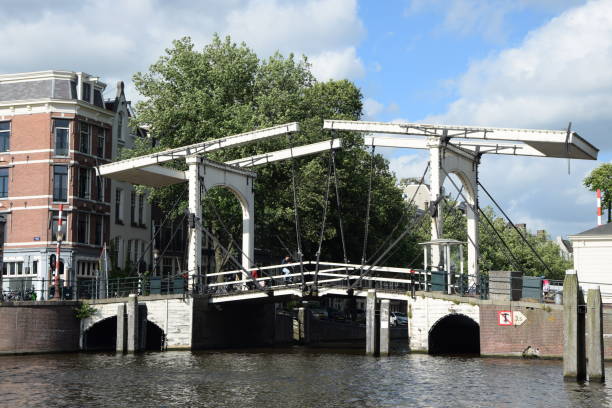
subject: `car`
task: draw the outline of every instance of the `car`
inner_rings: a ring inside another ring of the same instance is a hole
[[[312,316],[318,319],[327,319],[328,317],[328,313],[326,309],[322,308],[310,308],[310,313],[311,311]]]
[[[408,324],[408,319],[405,313],[399,312],[391,312],[390,315],[390,322],[391,326],[407,326]]]

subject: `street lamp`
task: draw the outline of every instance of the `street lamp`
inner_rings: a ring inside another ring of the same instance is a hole
[[[155,248],[154,248],[152,252],[154,261],[153,268],[153,275],[156,276],[157,276],[157,264],[160,253],[159,249]]]

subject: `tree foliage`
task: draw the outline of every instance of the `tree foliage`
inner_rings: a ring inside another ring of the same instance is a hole
[[[222,39],[216,36],[200,52],[188,37],[173,42],[173,46],[146,72],[134,74],[135,86],[145,99],[137,105],[136,123],[151,127],[157,150],[181,146],[294,121],[300,122],[301,131],[291,137],[272,138],[240,147],[225,149],[209,154],[211,159],[224,161],[329,139],[332,135],[322,129],[323,119],[360,119],[362,110],[362,94],[354,84],[346,80],[317,82],[312,74],[306,57],[284,56],[278,53],[266,59],[261,59],[244,44],[233,43],[229,37]],[[312,258],[317,249],[321,224],[330,155],[325,152],[318,155],[267,164],[256,168],[255,196],[256,246],[269,252],[276,263],[287,251],[296,253],[296,241],[291,166],[295,166],[298,209],[304,258]],[[338,210],[332,183],[321,259],[342,260],[342,253],[338,219],[343,218],[349,261],[360,261],[371,158],[358,135],[338,132],[334,137],[342,137],[345,146],[335,154],[342,209]],[[374,155],[372,206],[368,254],[378,248],[407,208],[386,160],[381,155]],[[204,213],[205,222],[227,245],[231,236],[239,241],[242,224],[239,202],[225,189],[214,189],[206,194]],[[151,199],[167,210],[182,192],[184,185],[151,191]],[[406,239],[389,263],[400,263],[414,252],[414,245]],[[129,154],[141,154],[151,149],[142,145]],[[179,216],[185,206],[184,202],[174,214]]]
[[[525,275],[536,276],[545,276],[552,279],[563,279],[566,270],[571,268],[571,262],[562,258],[558,245],[547,236],[537,236],[527,231],[521,231],[523,236],[528,241],[551,271],[550,273],[536,255],[519,235],[517,231],[501,217],[497,216],[491,207],[483,208],[484,215],[480,216],[479,230],[480,244],[479,265],[482,272],[493,270],[515,270],[522,271]],[[452,202],[446,204],[444,210],[444,237],[467,242],[467,224],[466,219],[462,212]],[[503,244],[495,232],[496,231],[506,244],[509,250]],[[493,227],[485,220],[485,216],[490,220]]]
[[[608,209],[608,223],[612,222],[612,163],[603,163],[592,171],[583,181],[584,185],[592,191],[601,190],[602,194],[602,209]]]

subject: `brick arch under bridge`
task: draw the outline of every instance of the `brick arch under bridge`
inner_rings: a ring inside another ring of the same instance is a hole
[[[452,326],[455,320],[453,316],[460,320],[467,319],[462,322],[469,326],[469,321],[479,327],[480,323],[480,308],[477,302],[460,302],[443,298],[417,296],[414,298],[408,298],[408,310],[410,349],[414,351],[430,352],[430,334],[437,336],[436,327],[439,329],[448,326]],[[459,324],[459,328],[463,327]]]
[[[165,338],[166,346],[174,348],[189,348],[191,345],[191,330],[193,299],[180,297],[175,298],[143,299],[138,300],[140,307],[146,307],[147,315],[147,321],[153,324],[159,328]],[[114,318],[116,325],[117,312],[120,305],[127,304],[128,298],[114,299],[99,300],[91,305],[96,311],[93,315],[87,318],[83,319],[80,332],[80,346],[83,350],[85,346],[85,333],[97,324],[101,324],[105,320]]]

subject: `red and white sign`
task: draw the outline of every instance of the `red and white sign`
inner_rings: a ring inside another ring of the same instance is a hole
[[[498,325],[503,326],[512,326],[513,324],[513,315],[512,311],[498,311]]]

